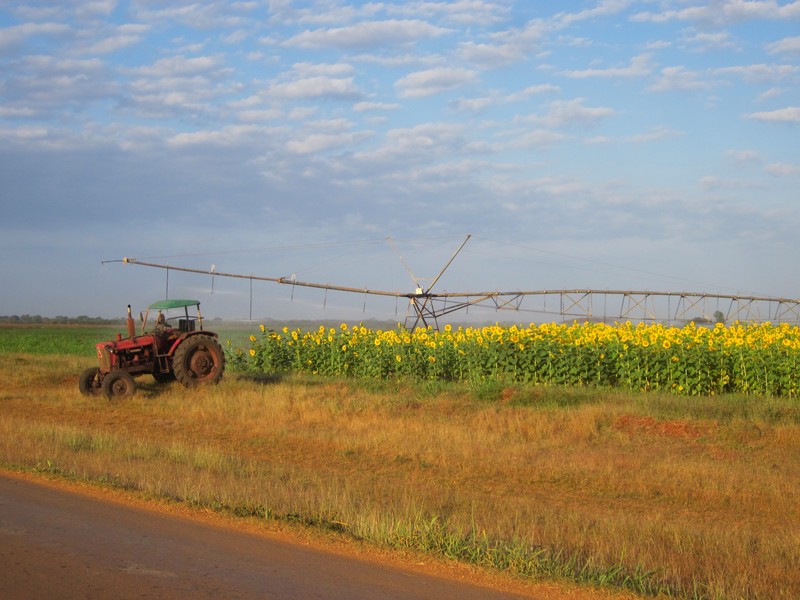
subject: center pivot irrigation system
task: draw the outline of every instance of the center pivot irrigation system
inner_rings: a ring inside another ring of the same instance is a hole
[[[391,238],[387,240],[411,276],[415,288],[413,292],[388,291],[300,281],[294,277],[270,277],[221,272],[212,265],[208,270],[161,264],[125,257],[120,261],[126,264],[157,268],[172,271],[200,274],[210,276],[213,288],[215,276],[250,280],[251,320],[252,316],[252,281],[260,281],[325,290],[331,291],[409,299],[405,326],[413,330],[424,326],[439,330],[439,318],[455,312],[475,307],[531,313],[541,315],[559,315],[564,320],[659,322],[670,324],[682,324],[691,320],[698,321],[800,323],[800,300],[766,296],[715,294],[700,292],[680,292],[580,289],[506,291],[433,292],[434,287],[470,239],[471,235],[467,236],[438,274],[426,288],[413,273],[395,246]],[[537,306],[523,306],[523,301],[530,298],[537,300]]]

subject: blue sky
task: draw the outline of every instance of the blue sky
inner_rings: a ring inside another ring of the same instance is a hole
[[[165,272],[103,261],[130,256],[183,266],[273,277],[296,275],[299,280],[408,292],[414,287],[399,252],[416,277],[433,279],[468,233],[473,237],[437,285],[438,292],[580,288],[741,293],[799,298],[800,160],[800,1],[609,0],[556,2],[493,0],[378,2],[263,0],[224,2],[79,0],[2,2],[0,9],[0,314],[116,316],[166,295]],[[257,317],[394,318],[395,302],[265,284],[255,284],[252,313]],[[209,278],[171,273],[169,294],[200,298],[208,315],[242,319],[251,313],[247,282]]]

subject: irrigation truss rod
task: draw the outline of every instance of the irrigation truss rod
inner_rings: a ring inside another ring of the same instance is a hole
[[[135,258],[122,258],[122,263],[211,276],[266,281],[282,284],[336,291],[384,296],[412,298],[419,297],[446,298],[477,298],[488,299],[502,297],[556,295],[609,295],[629,297],[668,297],[724,299],[743,301],[774,302],[784,304],[800,304],[800,299],[764,296],[721,294],[715,294],[700,292],[671,292],[639,290],[584,289],[586,288],[518,291],[444,292],[408,292],[408,293],[307,282],[298,280],[293,277],[270,277],[230,273],[209,269],[200,269],[141,261]]]
[[[407,294],[362,288],[349,287],[300,281],[293,277],[270,277],[230,273],[209,269],[199,269],[147,262],[127,257],[122,259],[123,263],[163,269],[170,271],[175,271],[208,275],[215,277],[223,277],[243,279],[254,281],[265,281],[288,285],[354,293],[369,294],[396,297],[412,297],[416,294]]]
[[[741,320],[750,320],[746,317],[755,312],[756,304],[765,304],[770,307],[768,320],[800,322],[800,299],[751,295],[717,294],[701,292],[672,292],[641,290],[602,290],[586,288],[518,291],[431,292],[432,284],[426,291],[419,287],[413,292],[403,292],[317,283],[298,280],[294,277],[271,277],[223,272],[212,269],[199,269],[144,261],[130,257],[122,258],[121,263],[210,276],[233,278],[254,281],[260,281],[325,290],[333,291],[409,299],[417,312],[423,310],[434,318],[462,309],[487,303],[496,310],[507,310],[529,312],[554,312],[543,310],[527,311],[520,305],[524,297],[543,297],[546,306],[547,297],[560,296],[562,309],[558,311],[563,315],[584,314],[592,317],[592,297],[602,295],[606,301],[610,297],[620,297],[622,301],[621,317],[632,315],[637,310],[644,313],[643,320],[654,320],[650,304],[663,297],[668,303],[668,312],[677,311],[666,320],[677,319],[707,301],[730,301],[726,316]],[[439,311],[429,307],[433,301],[446,303]],[[435,283],[465,244],[462,244],[436,279]],[[564,310],[564,302],[568,303],[570,310]],[[672,305],[673,299],[677,299],[677,307]]]

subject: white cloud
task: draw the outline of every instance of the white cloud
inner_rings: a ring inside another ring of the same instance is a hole
[[[773,163],[764,166],[764,171],[776,177],[786,177],[800,174],[800,165],[789,163]]]
[[[745,118],[768,122],[776,122],[795,123],[800,122],[800,107],[788,107],[786,108],[770,111],[752,113],[744,115]]]
[[[299,139],[294,139],[287,142],[287,149],[292,152],[298,154],[313,154],[329,150],[346,146],[350,146],[370,136],[369,132],[348,132],[346,133],[315,133],[307,135]]]
[[[570,139],[567,135],[556,132],[546,129],[536,129],[529,131],[525,131],[517,135],[511,142],[511,147],[516,148],[535,149],[547,147],[552,145]]]
[[[525,47],[512,44],[497,44],[477,43],[470,41],[460,44],[458,51],[460,57],[464,60],[475,64],[500,66],[510,64],[518,61],[526,57]]]
[[[66,33],[70,31],[70,27],[62,23],[25,23],[18,25],[13,25],[8,27],[0,28],[0,49],[19,44],[31,37],[41,35],[52,36]]]
[[[176,147],[213,145],[218,146],[231,146],[238,143],[246,139],[251,139],[255,136],[259,136],[266,135],[266,130],[254,125],[237,125],[235,126],[229,126],[216,130],[207,130],[176,134],[167,140],[168,145]]]
[[[18,107],[0,106],[0,118],[6,119],[19,118],[29,118],[35,116],[35,111],[29,107]]]
[[[352,77],[344,78],[334,78],[323,76],[315,76],[296,80],[291,82],[272,84],[265,91],[266,95],[273,98],[289,100],[299,100],[321,98],[350,99],[357,99],[363,96],[356,86]]]
[[[353,158],[367,165],[380,165],[383,169],[397,161],[423,164],[429,162],[432,157],[450,156],[454,152],[459,153],[466,144],[463,136],[464,130],[463,126],[459,124],[431,123],[424,123],[408,128],[401,128],[391,129],[385,133],[383,146],[366,152],[356,152]]]
[[[306,31],[292,37],[286,41],[284,45],[306,49],[316,49],[330,47],[345,49],[356,49],[375,48],[388,45],[406,44],[421,40],[434,38],[450,32],[451,30],[431,25],[423,21],[415,20],[388,20],[384,21],[369,21],[345,27]]]
[[[628,8],[633,2],[630,0],[600,0],[596,6],[592,8],[583,10],[576,13],[560,13],[554,16],[553,20],[561,26],[566,26],[576,22],[601,17],[606,17],[614,15]]]
[[[229,102],[228,105],[230,108],[237,109],[246,109],[257,108],[261,106],[263,102],[260,96],[254,94],[250,95],[250,96]]]
[[[434,95],[454,89],[473,82],[477,79],[477,71],[460,68],[452,68],[440,67],[411,73],[399,79],[395,85],[401,96],[407,98],[420,98]]]
[[[150,65],[137,67],[131,69],[132,72],[139,75],[153,77],[185,77],[207,73],[220,67],[223,63],[221,57],[217,56],[206,56],[187,58],[181,55],[161,59]]]
[[[308,123],[308,127],[315,132],[342,132],[351,130],[355,124],[350,119],[342,118],[331,118],[329,119],[321,119]]]
[[[13,62],[5,62],[0,72],[0,103],[7,109],[18,109],[23,108],[33,110],[35,119],[48,120],[53,111],[61,111],[69,107],[80,112],[94,105],[94,102],[112,96],[119,91],[119,87],[109,72],[107,63],[97,58],[74,59],[41,54],[24,56]]]
[[[304,121],[311,117],[317,113],[319,109],[317,107],[301,106],[299,107],[295,107],[290,110],[288,114],[288,118],[293,121]]]
[[[588,138],[584,139],[584,144],[591,145],[603,145],[612,143],[613,139],[607,136],[595,136]]]
[[[560,92],[561,90],[557,85],[549,84],[540,84],[527,87],[520,91],[509,94],[505,99],[510,102],[524,101],[529,99],[532,97],[543,94],[556,93]]]
[[[450,23],[462,25],[479,25],[484,26],[501,22],[509,11],[509,7],[502,3],[498,2],[482,0],[452,0],[448,2],[432,2],[428,0],[417,0],[383,5],[389,14],[408,16],[418,16],[428,18],[438,18]]]
[[[795,36],[793,37],[787,37],[767,45],[766,49],[769,54],[800,54],[800,36]]]
[[[684,36],[683,41],[693,47],[694,51],[703,52],[717,50],[736,49],[736,44],[732,41],[730,33],[726,32],[697,32]]]
[[[751,150],[730,150],[726,152],[726,156],[731,159],[739,165],[758,164],[762,162],[758,152]]]
[[[88,16],[92,17],[101,16],[109,16],[117,6],[117,0],[87,0],[76,4],[77,8],[77,14],[80,16]]]
[[[237,30],[222,36],[221,41],[226,44],[235,45],[241,44],[246,41],[249,36],[250,36],[250,32],[245,29],[237,29]]]
[[[491,106],[512,103],[525,102],[538,95],[550,94],[560,92],[560,87],[550,84],[540,84],[538,85],[530,86],[522,90],[508,94],[504,96],[497,92],[492,91],[489,95],[471,98],[465,98],[452,102],[451,106],[457,110],[475,113],[479,113]]]
[[[633,56],[629,66],[621,67],[611,67],[603,69],[590,69],[563,71],[559,74],[572,78],[625,78],[646,76],[652,72],[652,67],[650,63],[652,55],[648,53]]]
[[[467,112],[478,113],[497,103],[497,97],[485,96],[485,97],[460,99],[453,102],[452,105],[454,109]]]
[[[698,181],[701,188],[707,191],[737,190],[750,189],[757,189],[761,187],[759,184],[752,182],[740,180],[723,178],[715,176],[704,176]]]
[[[361,6],[349,6],[331,2],[319,3],[308,8],[301,8],[290,0],[268,0],[269,7],[272,14],[274,23],[297,23],[319,25],[331,25],[351,22],[359,18],[369,18],[379,13],[381,9],[380,5],[368,4]]]
[[[664,67],[655,82],[647,87],[647,91],[656,92],[685,91],[710,89],[714,84],[710,81],[702,74],[698,72],[689,70],[682,66]]]
[[[716,25],[759,20],[791,19],[800,18],[800,1],[796,0],[787,4],[781,5],[774,0],[719,0],[687,7],[677,10],[665,10],[659,13],[653,12],[639,12],[630,19],[635,22],[665,22],[675,20],[718,24]]]
[[[753,64],[719,68],[714,70],[714,74],[725,75],[735,75],[750,83],[760,83],[783,80],[793,78],[800,73],[800,67],[789,65]]]
[[[7,128],[0,128],[0,139],[8,140],[45,140],[50,136],[51,130],[42,126],[31,127],[33,126],[21,126],[23,127]]]
[[[554,101],[549,104],[547,112],[544,116],[532,116],[527,119],[548,128],[556,128],[566,126],[582,126],[586,127],[595,125],[601,120],[616,113],[613,109],[606,107],[584,107],[585,98],[577,98],[566,101]]]
[[[382,110],[397,110],[402,106],[397,103],[376,102],[364,101],[355,104],[353,108],[356,112],[360,112]]]
[[[109,37],[96,41],[82,48],[81,52],[85,54],[109,54],[137,44],[143,39],[141,35],[123,34]]]
[[[245,7],[240,3],[208,2],[190,2],[182,6],[167,2],[167,7],[154,10],[148,9],[144,3],[137,3],[133,10],[139,20],[159,26],[165,23],[179,23],[202,30],[217,30],[221,28],[236,28],[244,26],[252,19],[247,15],[240,15],[237,11]]]
[[[355,70],[352,65],[345,63],[316,63],[300,62],[292,65],[292,75],[299,78],[305,77],[322,76],[339,77],[353,74]]]
[[[434,54],[426,54],[409,52],[380,54],[367,52],[348,56],[353,62],[362,63],[368,65],[377,65],[384,68],[415,68],[439,66],[445,63],[442,57]]]
[[[581,196],[585,194],[589,191],[589,187],[585,182],[578,180],[559,177],[544,177],[532,181],[531,184],[537,191],[548,195],[564,197],[574,201],[575,196]]]
[[[114,27],[109,30],[104,30],[96,32],[84,32],[76,51],[81,54],[110,54],[135,45],[142,41],[150,30],[151,26],[138,23],[129,23]]]
[[[355,70],[350,64],[342,63],[320,63],[298,62],[293,64],[291,70],[283,73],[280,77],[266,85],[262,95],[268,98],[279,100],[298,101],[313,99],[356,100],[362,99],[365,95],[358,89],[353,76]]]
[[[528,59],[532,53],[544,40],[548,31],[548,27],[546,23],[540,20],[532,20],[523,27],[493,33],[480,42],[469,40],[458,44],[458,55],[463,60],[488,67],[497,67]]]
[[[36,20],[58,20],[62,22],[74,20],[87,20],[95,22],[100,19],[110,17],[117,4],[117,0],[77,1],[69,1],[65,0],[60,2],[38,2],[26,4],[22,2],[6,3],[8,10],[23,19]]]
[[[263,109],[240,110],[235,114],[240,122],[251,123],[280,119],[284,113],[278,109],[265,108]]]
[[[647,132],[630,136],[626,138],[626,141],[634,143],[647,143],[672,138],[684,136],[684,133],[664,126],[660,126],[654,128]]]
[[[657,40],[655,41],[647,42],[644,46],[645,49],[650,50],[661,50],[672,47],[673,43],[672,42],[663,40]]]
[[[779,96],[786,91],[782,88],[772,87],[758,95],[757,99],[756,97],[757,102],[764,102],[770,100]]]

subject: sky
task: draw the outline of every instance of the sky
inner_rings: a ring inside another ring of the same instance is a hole
[[[128,303],[138,310],[166,296],[199,298],[207,316],[236,319],[263,318],[393,319],[407,310],[391,299],[202,276],[113,262],[128,257],[171,265],[409,293],[417,280],[431,283],[469,234],[469,241],[437,282],[435,291],[528,290],[578,288],[733,293],[800,298],[797,262],[800,246],[800,0],[594,0],[561,2],[494,0],[363,2],[331,0],[184,1],[180,0],[0,0],[0,315],[123,316]]]

